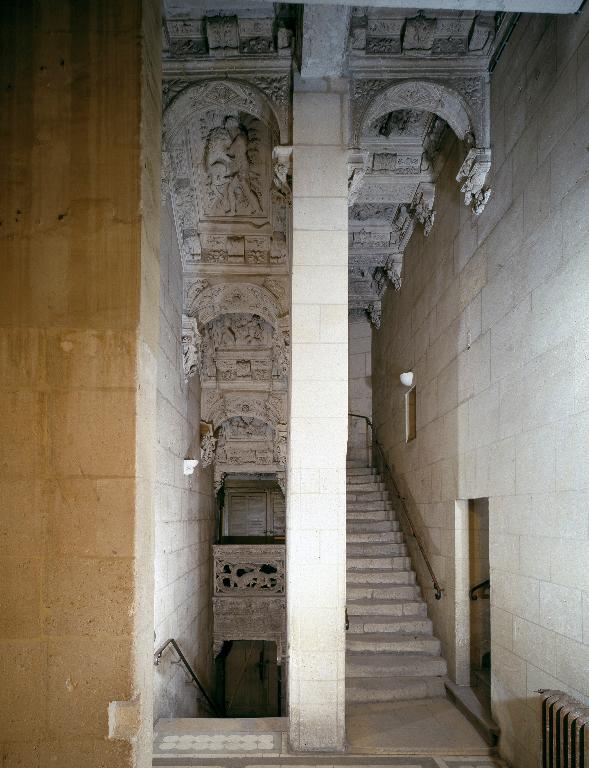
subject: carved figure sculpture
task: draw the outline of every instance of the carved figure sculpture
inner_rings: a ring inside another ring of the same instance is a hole
[[[213,199],[216,200],[219,212],[228,215],[245,214],[252,215],[261,213],[262,207],[253,177],[251,169],[255,137],[234,115],[229,115],[223,120],[223,125],[213,128],[209,133],[206,140],[204,163]]]
[[[202,359],[201,346],[201,337],[198,331],[195,318],[183,315],[182,320],[182,338],[183,360],[183,366],[185,381],[195,374],[201,372]]]
[[[204,468],[208,466],[213,462],[215,454],[216,439],[211,431],[209,431],[201,438],[201,467]]]

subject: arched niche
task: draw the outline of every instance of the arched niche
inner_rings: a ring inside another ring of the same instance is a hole
[[[236,313],[245,313],[258,316],[262,318],[275,328],[279,328],[279,319],[283,313],[283,308],[277,297],[264,287],[251,283],[243,283],[222,283],[200,290],[198,285],[193,291],[188,290],[186,311],[188,315],[196,318],[200,328],[221,315]]]
[[[209,393],[203,393],[202,412],[202,419],[211,423],[215,432],[228,419],[239,417],[253,418],[268,424],[275,430],[282,429],[286,422],[286,392],[256,393],[246,392],[242,394],[232,393],[223,394],[213,391]]]
[[[189,271],[202,264],[223,265],[227,269],[236,264],[285,267],[288,262],[288,195],[275,184],[277,161],[274,151],[287,134],[288,126],[267,96],[254,85],[238,80],[210,80],[189,84],[171,100],[163,115],[162,191],[171,202],[183,267]]]
[[[480,120],[473,107],[460,94],[449,87],[440,83],[425,81],[406,81],[386,87],[375,95],[362,114],[356,138],[360,144],[374,122],[385,114],[403,110],[414,110],[432,113],[445,120],[460,140],[484,146],[486,137],[480,135]]]
[[[171,100],[163,114],[163,124],[164,144],[170,147],[176,143],[179,133],[198,113],[206,110],[227,107],[234,108],[258,118],[270,128],[275,144],[288,143],[288,125],[284,124],[284,118],[278,115],[270,101],[260,89],[250,83],[236,79],[226,79],[221,80],[215,79],[188,85]]]

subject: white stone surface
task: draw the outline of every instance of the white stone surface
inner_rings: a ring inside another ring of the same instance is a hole
[[[379,436],[400,479],[402,492],[411,500],[437,574],[446,590],[439,604],[428,595],[429,610],[451,669],[459,676],[461,647],[460,596],[459,534],[449,513],[457,499],[489,497],[490,530],[492,669],[493,712],[502,730],[501,751],[512,764],[528,768],[537,765],[536,747],[541,728],[536,690],[540,687],[561,688],[589,704],[588,669],[589,515],[587,504],[587,447],[589,436],[586,389],[589,340],[587,289],[589,274],[586,221],[589,157],[586,150],[587,95],[571,104],[570,94],[586,74],[588,11],[577,17],[523,17],[492,76],[491,91],[494,167],[492,174],[493,197],[477,220],[462,209],[452,182],[464,154],[453,150],[437,184],[437,218],[429,239],[413,238],[406,251],[401,292],[388,291],[383,302],[382,325],[373,340],[374,413]],[[402,391],[394,382],[401,370],[415,370],[418,392],[418,433],[414,443],[405,446],[402,433]],[[585,137],[585,152],[580,151],[582,133]]]
[[[212,486],[212,470],[203,470],[199,465],[192,475],[184,475],[184,458],[199,451],[200,388],[197,375],[185,382],[181,343],[182,321],[182,265],[169,207],[162,207],[160,308],[160,344],[158,362],[157,419],[157,478],[155,504],[155,648],[171,637],[175,638],[197,673],[211,689],[212,667],[211,545],[213,541],[215,504]],[[154,671],[154,718],[208,715],[208,707],[187,683],[182,667],[171,663],[177,657],[171,649],[165,653],[160,664]]]
[[[347,196],[346,153],[342,146],[345,115],[340,94],[298,92],[294,95],[293,222],[291,368],[287,505],[287,620],[289,666],[288,690],[290,747],[298,751],[333,751],[343,749],[345,729],[345,640],[344,636],[346,479],[345,472],[348,397],[347,386]],[[320,179],[327,166],[330,170],[328,179]],[[317,189],[324,195],[316,198]]]

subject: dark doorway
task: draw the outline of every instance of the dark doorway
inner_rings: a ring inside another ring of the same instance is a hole
[[[277,662],[277,651],[275,642],[251,640],[232,641],[230,651],[223,657],[224,661],[223,679],[225,713],[226,717],[276,717],[280,715],[280,697],[279,670]]]

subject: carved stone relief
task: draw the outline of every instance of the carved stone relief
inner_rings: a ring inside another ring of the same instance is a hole
[[[196,319],[183,314],[182,319],[182,337],[183,365],[184,375],[186,381],[195,374],[201,372],[201,366],[202,362],[201,353],[201,337],[198,331]]]
[[[354,82],[355,98],[352,105],[355,143],[367,157],[362,167],[362,174],[349,197],[349,244],[356,266],[350,262],[350,307],[365,309],[378,327],[377,309],[388,278],[398,290],[401,284],[401,268],[399,261],[417,224],[421,225],[426,238],[434,226],[435,179],[440,167],[439,153],[448,125],[470,149],[458,176],[467,205],[471,205],[474,213],[480,213],[489,197],[486,179],[490,167],[489,130],[489,89],[486,75],[468,76],[460,75],[438,80],[391,80],[361,79]],[[437,35],[442,32],[449,35],[455,21],[459,27],[465,20],[452,17],[442,22],[420,14],[407,20],[403,38],[404,54],[417,55],[426,50],[442,51]],[[396,27],[392,20],[376,24],[369,19],[366,27],[370,36],[389,40]],[[393,257],[396,265],[394,269],[387,267]],[[465,28],[473,25],[474,13]]]
[[[350,34],[350,47],[356,56],[377,57],[397,56],[433,58],[437,57],[476,58],[488,54],[496,32],[495,16],[491,13],[479,13],[464,11],[460,13],[428,11],[409,16],[402,10],[394,11],[377,8],[357,8],[352,19]]]
[[[204,146],[203,161],[206,181],[200,191],[204,198],[203,216],[258,216],[265,213],[264,208],[264,182],[264,170],[259,148],[261,128],[260,121],[244,115],[229,114],[223,118],[207,130]]]

